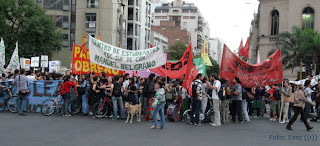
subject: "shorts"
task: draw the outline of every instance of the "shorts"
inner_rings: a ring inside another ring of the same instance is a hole
[[[277,102],[276,100],[272,100],[270,104],[270,112],[276,112]]]
[[[253,103],[253,107],[254,109],[258,109],[262,108],[262,101],[260,100],[254,100]]]

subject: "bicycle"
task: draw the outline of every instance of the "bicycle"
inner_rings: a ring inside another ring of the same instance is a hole
[[[9,111],[13,113],[14,113],[18,112],[18,108],[17,110],[18,104],[18,100],[17,96],[12,94],[12,88],[11,86],[9,87],[5,87],[3,90],[2,88],[2,92],[6,92],[7,93],[7,97],[4,98],[4,102],[2,103],[3,105],[3,111],[5,111],[7,107]]]
[[[68,105],[69,107],[69,113],[73,115],[77,114],[81,111],[82,105],[82,99],[80,98],[73,98],[75,99],[71,99]]]
[[[208,95],[207,94],[210,109],[208,110],[206,110],[208,111],[204,113],[200,113],[199,117],[199,121],[202,123],[204,122],[208,122],[208,121],[212,123],[215,121],[213,109],[213,106],[212,97],[211,97]],[[191,123],[191,108],[187,110],[183,113],[183,118],[187,123]]]
[[[61,113],[62,109],[63,111],[64,105],[62,102],[63,100],[61,97],[57,96],[57,98],[53,99],[49,99],[44,101],[41,106],[41,113],[46,116],[50,116],[51,115],[56,111],[57,113]]]
[[[105,117],[105,116],[107,113],[109,109],[108,110],[108,106],[105,106],[106,101],[107,103],[110,107],[113,107],[112,100],[110,99],[106,96],[103,100],[101,100],[93,105],[92,110],[93,116],[97,118],[101,118]]]

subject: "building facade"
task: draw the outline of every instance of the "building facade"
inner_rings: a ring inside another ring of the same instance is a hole
[[[151,4],[150,0],[128,0],[128,20],[127,45],[127,49],[130,50],[141,50],[145,49],[150,48],[151,19]]]
[[[199,54],[201,53],[202,48],[204,40],[204,39],[209,38],[210,34],[209,27],[208,23],[206,22],[199,9],[192,3],[187,3],[181,0],[176,0],[169,4],[164,4],[161,6],[155,8],[155,12],[153,15],[154,19],[153,24],[155,26],[160,26],[161,22],[166,21],[175,21],[174,25],[176,26],[180,26],[182,30],[186,30],[191,33],[191,40],[193,48],[194,53]],[[170,44],[169,42],[169,46],[170,48]]]
[[[302,28],[302,29],[307,28],[311,28],[319,32],[320,30],[320,1],[316,0],[260,0],[260,4],[259,9],[257,20],[258,22],[256,27],[258,31],[256,36],[254,36],[258,41],[254,48],[258,48],[260,53],[261,61],[267,58],[270,51],[274,49],[278,49],[276,43],[277,35],[282,32],[292,32],[292,28],[295,26]],[[297,74],[296,70],[284,70],[284,77],[293,80],[297,79]]]
[[[220,67],[221,63],[223,50],[223,45],[224,45],[223,41],[222,41],[218,38],[209,38],[207,42],[208,50],[208,55],[216,61],[217,61]]]
[[[153,31],[151,31],[150,43],[154,46],[157,46],[161,44],[163,46],[164,50],[167,50],[168,48],[168,38],[161,34],[157,32]]]
[[[62,43],[63,47],[61,51],[57,52],[52,56],[51,60],[61,60],[63,66],[69,67],[72,60],[70,60],[70,56],[72,56],[72,47],[73,43],[75,40],[75,27],[76,5],[76,0],[35,0],[37,4],[41,7],[46,10],[46,14],[52,17],[57,27],[61,30],[63,35],[61,39],[62,39]]]

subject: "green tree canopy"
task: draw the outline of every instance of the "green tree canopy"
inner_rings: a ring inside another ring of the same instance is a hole
[[[56,27],[51,17],[45,14],[45,11],[36,4],[35,0],[0,0],[0,35],[4,40],[6,48],[6,62],[9,62],[10,58],[15,47],[15,42],[18,41],[19,45],[19,57],[29,57],[33,56],[46,55],[51,56],[53,52],[61,49],[62,45],[61,41],[62,37],[61,31]]]
[[[209,57],[212,64],[212,66],[207,66],[206,73],[209,75],[214,74],[218,74],[219,76],[220,71],[220,67],[218,63],[217,64],[217,60],[216,62],[212,57]]]
[[[184,43],[180,42],[179,42],[173,46],[170,47],[170,49],[167,54],[168,58],[168,60],[180,60],[180,59],[183,55],[187,48],[187,47]]]

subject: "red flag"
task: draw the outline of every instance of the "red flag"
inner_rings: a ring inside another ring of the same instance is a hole
[[[188,66],[187,64],[193,61],[192,57],[190,60],[190,55],[192,55],[192,51],[191,46],[189,46],[182,57],[178,62],[170,62],[166,61],[166,64],[157,68],[151,69],[149,70],[163,77],[169,76],[168,77],[172,78],[170,79],[180,79],[184,77],[184,73],[185,75],[188,68]]]
[[[183,87],[189,92],[190,96],[192,96],[192,83],[193,81],[196,77],[198,73],[198,71],[195,65],[194,64],[193,59],[193,55],[191,52],[188,57],[188,61],[189,60],[186,66],[187,66],[186,73],[185,73],[186,75],[183,83]],[[190,46],[187,48],[191,50],[191,43]]]
[[[243,45],[243,40],[241,38],[241,42],[239,48],[239,52],[238,53],[240,57],[243,56],[244,56]]]
[[[243,49],[244,53],[243,51],[245,57],[246,56],[249,60],[249,54],[250,46],[249,48],[250,42],[250,38],[248,37],[246,44]]]
[[[84,30],[82,43],[81,47],[81,51],[82,53],[86,53],[86,34]]]
[[[225,45],[224,46],[223,54],[222,58],[220,72],[220,76],[221,78],[225,78],[230,84],[234,77],[238,77],[240,79],[242,87],[247,88],[263,86],[281,83],[283,79],[283,73],[282,64],[281,53],[280,49],[270,56],[265,60],[259,64],[252,65],[244,61],[238,57]]]

